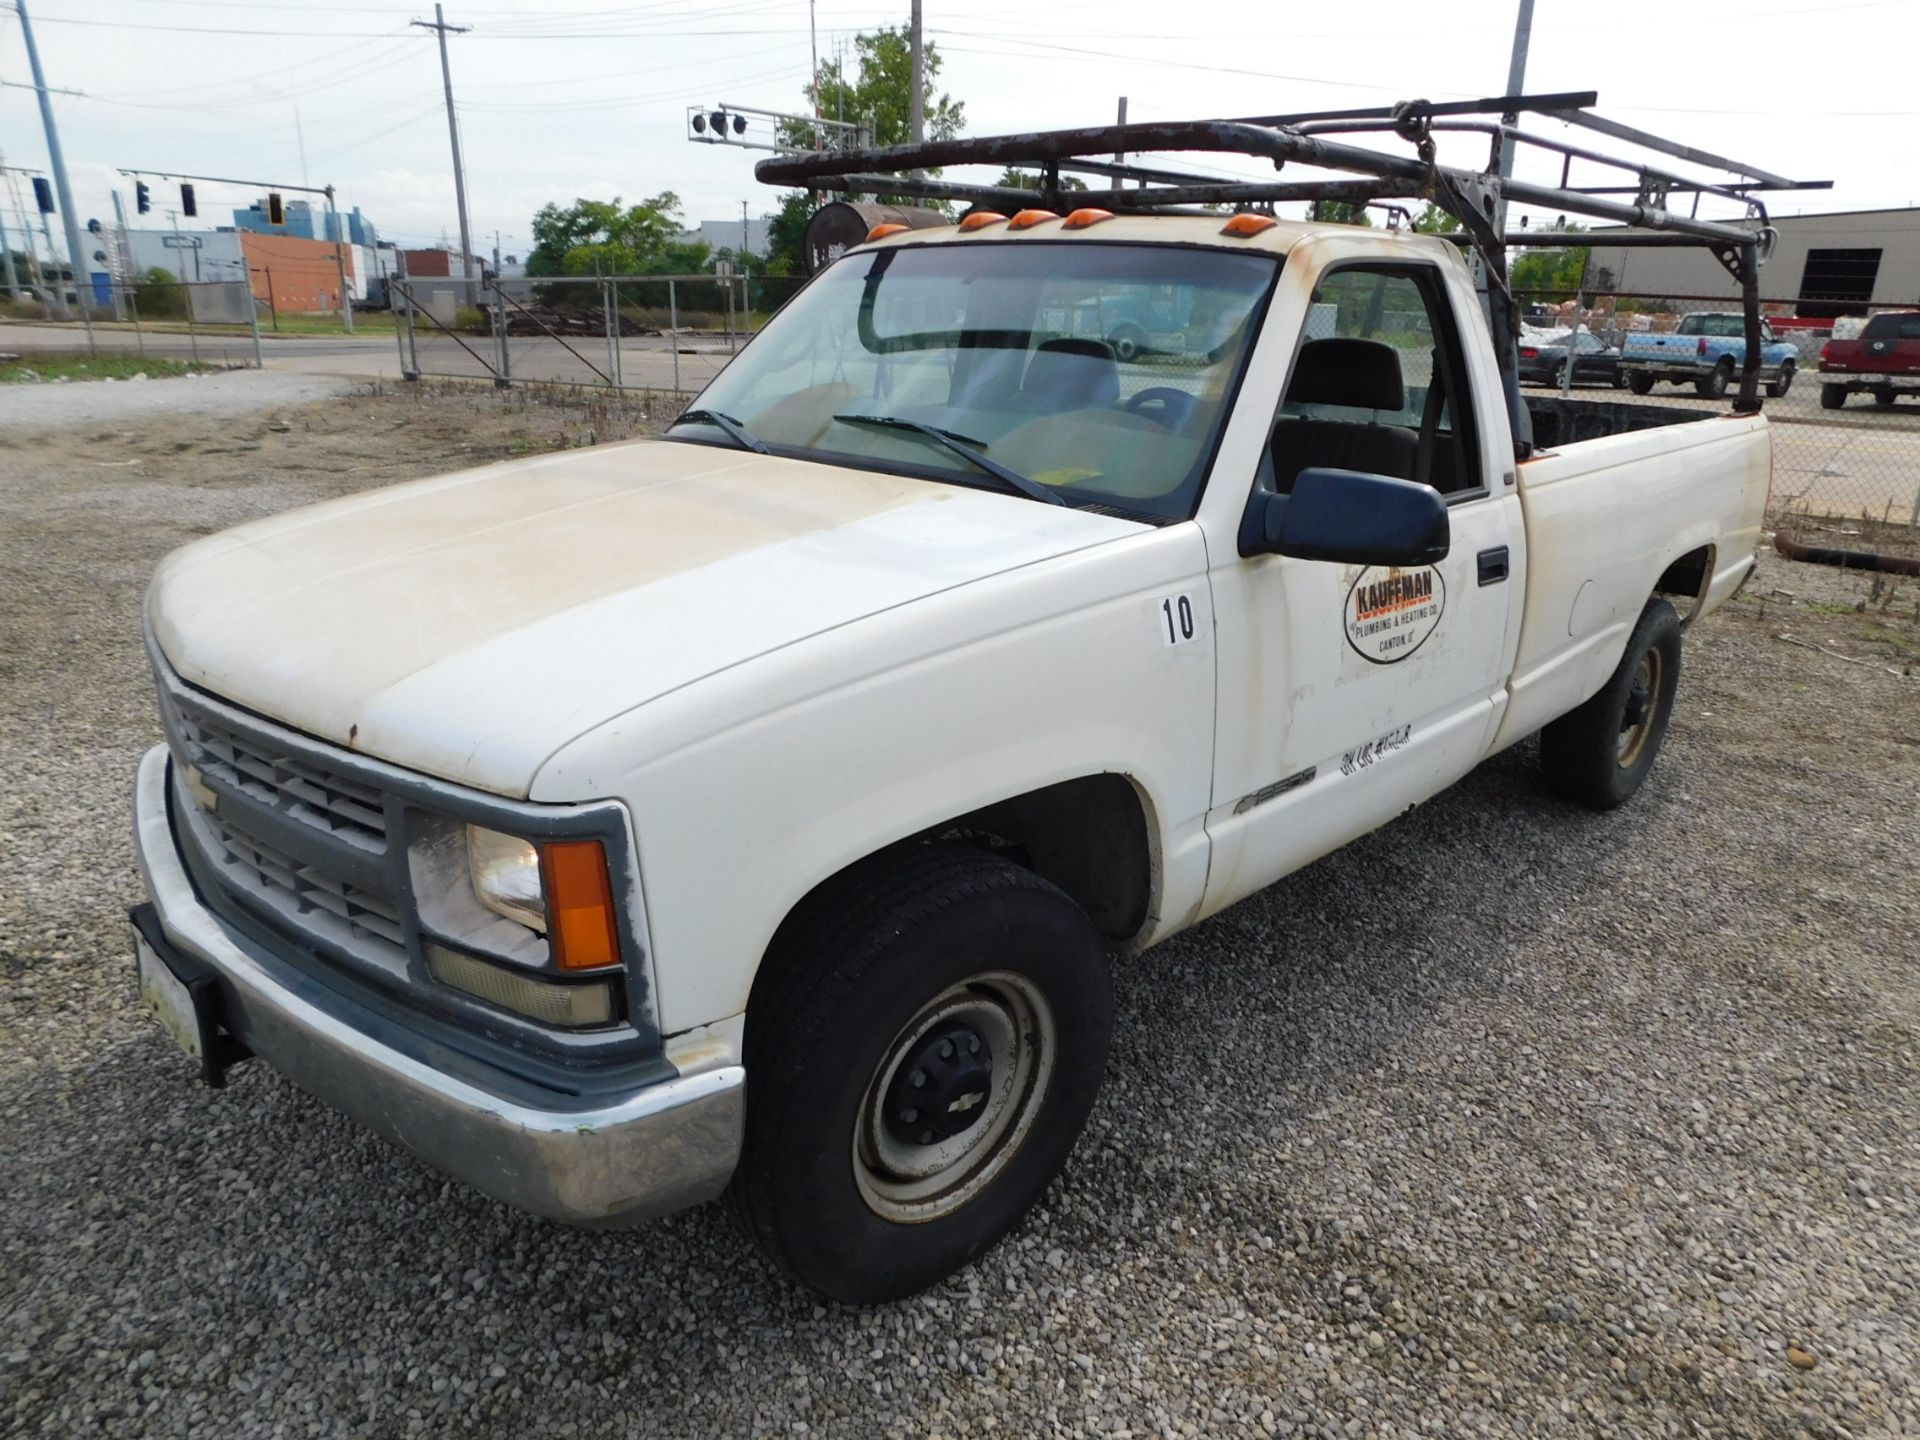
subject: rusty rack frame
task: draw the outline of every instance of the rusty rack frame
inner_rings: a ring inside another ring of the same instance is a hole
[[[1601,117],[1590,111],[1598,96],[1591,91],[1493,97],[1446,103],[1412,100],[1391,106],[1194,121],[1129,124],[781,156],[757,162],[759,180],[823,191],[962,201],[981,206],[1093,206],[1121,213],[1147,213],[1217,205],[1263,208],[1294,201],[1336,201],[1405,211],[1390,201],[1428,200],[1461,222],[1459,242],[1471,246],[1483,261],[1487,307],[1518,451],[1530,451],[1531,427],[1519,393],[1517,367],[1518,313],[1507,282],[1507,247],[1696,246],[1707,248],[1740,285],[1746,324],[1746,360],[1735,410],[1747,414],[1760,410],[1759,271],[1776,239],[1759,192],[1830,188],[1831,181],[1798,181]],[[1122,157],[1164,153],[1231,153],[1349,175],[1286,181],[1233,181],[1131,163]],[[1520,128],[1520,116],[1532,114],[1564,123],[1705,171],[1691,176],[1660,164]],[[1508,200],[1625,226],[1602,231],[1502,230]],[[1033,166],[1037,190],[969,183],[926,173],[944,166]],[[1511,146],[1552,153],[1562,160],[1558,185],[1503,176],[1502,156]],[[1443,165],[1436,160],[1437,135],[1476,134],[1490,140],[1489,162],[1481,171]],[[1740,206],[1738,220],[1701,218],[1704,196]],[[1575,162],[1612,170],[1602,184],[1573,184]],[[1111,188],[1062,190],[1062,175],[1106,177]],[[1412,153],[1400,153],[1351,143],[1353,137],[1401,141]]]

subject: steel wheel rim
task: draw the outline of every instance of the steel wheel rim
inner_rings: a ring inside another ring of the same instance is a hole
[[[1665,665],[1664,655],[1656,648],[1649,648],[1641,657],[1630,683],[1618,740],[1618,763],[1623,768],[1632,768],[1645,753],[1657,719]]]
[[[1049,1088],[1057,1055],[1057,1030],[1051,1006],[1029,978],[1009,972],[988,972],[957,983],[927,1003],[889,1043],[866,1089],[855,1123],[852,1147],[853,1172],[862,1198],[874,1213],[896,1223],[920,1223],[941,1218],[961,1208],[1002,1174],[1030,1133]],[[901,1136],[898,1105],[889,1110],[889,1098],[899,1099],[902,1067],[929,1038],[958,1028],[974,1030],[992,1053],[991,1077],[977,1116],[959,1133],[925,1145]]]

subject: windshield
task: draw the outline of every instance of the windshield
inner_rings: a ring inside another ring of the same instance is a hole
[[[815,279],[707,389],[696,409],[728,418],[771,451],[997,489],[1015,489],[979,463],[980,457],[1072,505],[1098,505],[1151,519],[1181,519],[1190,515],[1280,260],[1275,255],[1083,242],[919,244],[849,256]],[[703,433],[727,444],[721,427],[702,420],[679,427],[675,439]]]

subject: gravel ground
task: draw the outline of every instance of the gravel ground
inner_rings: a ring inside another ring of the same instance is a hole
[[[1014,1238],[927,1297],[865,1312],[824,1306],[773,1281],[712,1206],[630,1234],[578,1234],[508,1212],[358,1131],[258,1065],[204,1090],[133,999],[123,908],[138,897],[124,798],[134,759],[156,736],[137,638],[136,599],[155,559],[187,536],[345,488],[614,430],[631,418],[407,391],[216,421],[187,415],[127,433],[89,428],[16,437],[34,462],[0,474],[0,673],[7,784],[0,788],[1,964],[0,1430],[13,1434],[615,1436],[1312,1435],[1887,1436],[1920,1434],[1920,1049],[1919,682],[1910,677],[1920,591],[1770,560],[1745,599],[1691,636],[1677,721],[1651,786],[1625,811],[1597,819],[1544,797],[1526,745],[1403,820],[1123,968],[1110,1083],[1068,1173]]]

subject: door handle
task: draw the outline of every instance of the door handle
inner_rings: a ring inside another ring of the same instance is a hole
[[[1477,557],[1478,583],[1481,587],[1504,582],[1509,578],[1509,551],[1507,546],[1503,545],[1480,551]]]

